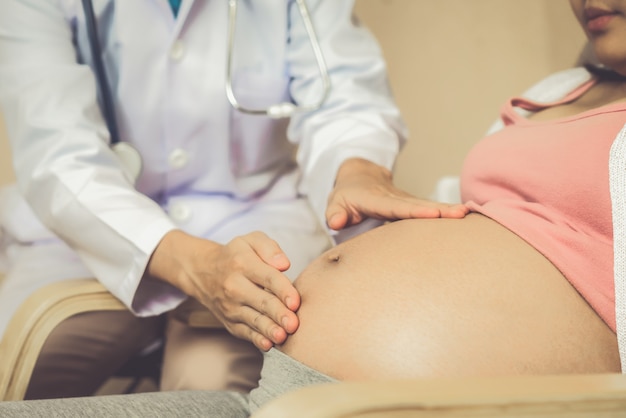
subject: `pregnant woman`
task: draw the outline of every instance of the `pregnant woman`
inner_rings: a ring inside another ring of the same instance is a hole
[[[574,12],[589,37],[601,67],[578,68],[558,73],[537,84],[522,97],[512,98],[501,108],[501,124],[468,154],[461,174],[462,198],[470,213],[463,219],[417,219],[388,223],[329,250],[311,264],[295,281],[303,302],[299,310],[300,328],[281,346],[266,353],[260,386],[247,396],[222,392],[185,392],[0,404],[0,412],[32,414],[56,408],[60,411],[152,412],[185,411],[184,415],[245,416],[267,400],[304,385],[339,380],[465,376],[620,372],[621,367],[615,325],[626,318],[616,318],[614,276],[622,277],[620,246],[625,236],[613,234],[621,228],[624,192],[626,130],[626,39],[626,0],[570,0]]]

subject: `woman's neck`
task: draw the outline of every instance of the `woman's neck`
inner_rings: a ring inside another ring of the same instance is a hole
[[[578,98],[570,102],[543,110],[535,113],[528,118],[537,121],[546,121],[571,116],[604,106],[621,102],[626,102],[626,77],[612,75],[608,76],[592,72],[597,79],[597,82]]]

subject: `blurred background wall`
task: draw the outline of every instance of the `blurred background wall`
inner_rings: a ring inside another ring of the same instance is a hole
[[[585,40],[570,11],[568,0],[357,0],[355,12],[377,37],[387,59],[392,88],[412,134],[409,143],[402,153],[396,168],[396,184],[418,195],[428,196],[440,176],[458,174],[464,156],[496,117],[499,107],[508,96],[519,93],[532,83],[553,71],[569,67],[575,62]],[[0,186],[13,180],[8,146],[0,121]]]
[[[388,62],[391,85],[410,130],[410,139],[397,164],[395,178],[397,184],[415,194],[426,197],[431,193],[438,177],[459,174],[462,161],[471,146],[478,140],[494,120],[500,107],[506,98],[519,93],[549,73],[570,67],[575,63],[585,42],[584,36],[570,10],[568,0],[356,0],[356,13],[378,38]]]
[[[10,151],[7,140],[3,122],[0,114],[0,186],[7,184],[13,181],[14,178],[10,158]]]

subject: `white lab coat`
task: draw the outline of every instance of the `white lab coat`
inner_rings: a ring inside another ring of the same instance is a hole
[[[323,231],[325,206],[339,165],[349,157],[362,157],[391,169],[407,132],[389,92],[384,61],[374,38],[351,17],[353,0],[308,0],[312,17],[330,74],[332,90],[322,110],[295,116],[289,123],[234,112],[225,95],[228,2],[224,0],[184,0],[176,20],[166,0],[94,0],[101,46],[116,105],[117,119],[122,140],[132,143],[142,154],[144,169],[135,187],[108,146],[109,136],[97,103],[95,78],[89,66],[91,59],[80,0],[1,0],[0,5],[0,99],[13,154],[19,192],[5,189],[0,207],[0,221],[9,239],[7,280],[0,294],[0,326],[27,294],[50,281],[94,275],[138,315],[155,315],[175,307],[185,297],[173,287],[141,277],[151,254],[163,235],[175,228],[221,242],[253,230],[263,230],[279,242],[295,264],[292,275],[328,245],[327,231]],[[243,106],[262,107],[288,99],[304,104],[316,103],[321,94],[321,80],[297,7],[289,0],[240,0],[233,71],[234,93]],[[45,228],[29,212],[30,206]]]

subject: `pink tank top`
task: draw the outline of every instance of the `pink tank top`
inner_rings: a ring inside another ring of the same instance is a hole
[[[515,107],[536,111],[575,100],[597,82],[592,80],[582,85],[558,102],[540,104],[523,98],[513,98],[501,109],[501,117],[505,125],[503,129],[485,138],[472,149],[465,160],[461,176],[461,197],[471,211],[484,214],[511,230],[538,250],[557,267],[605,322],[615,331],[612,215],[609,188],[609,154],[612,143],[626,122],[626,103],[620,102],[571,116],[548,121],[532,121],[516,112]]]

